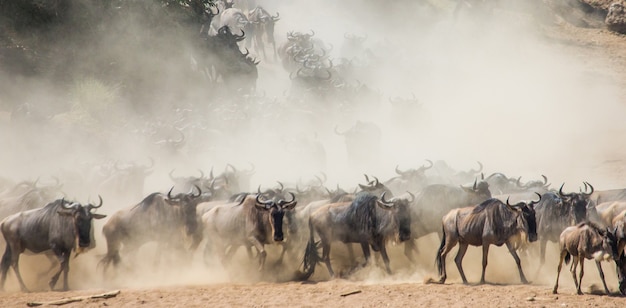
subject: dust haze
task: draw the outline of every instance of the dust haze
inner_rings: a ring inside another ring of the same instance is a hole
[[[367,65],[349,84],[361,84],[369,89],[360,101],[346,102],[345,98],[325,97],[317,101],[294,90],[288,72],[270,55],[267,60],[251,49],[251,54],[260,60],[256,93],[243,95],[234,90],[231,96],[222,92],[193,67],[193,33],[183,37],[172,25],[157,25],[149,18],[111,18],[106,32],[82,42],[70,33],[49,33],[61,59],[51,58],[44,74],[28,76],[0,76],[5,83],[0,99],[1,176],[15,181],[59,178],[68,197],[84,201],[103,195],[104,205],[98,212],[108,214],[141,201],[108,194],[83,182],[95,166],[112,163],[149,165],[153,159],[155,171],[147,177],[142,196],[156,191],[165,192],[173,185],[167,174],[174,169],[177,175],[197,175],[197,170],[221,172],[227,164],[256,170],[248,190],[275,185],[277,180],[293,185],[323,172],[328,176],[327,186],[338,184],[347,190],[363,182],[363,172],[386,180],[394,175],[394,167],[415,168],[427,160],[443,160],[457,170],[475,169],[477,160],[485,166],[484,173],[500,172],[534,180],[545,174],[554,187],[564,183],[573,192],[587,180],[599,190],[626,186],[612,166],[624,156],[624,94],[617,84],[616,76],[601,59],[586,59],[570,52],[564,42],[552,42],[543,27],[559,19],[544,20],[532,7],[498,7],[490,17],[462,10],[455,20],[452,16],[456,1],[396,1],[392,3],[371,1],[266,1],[258,1],[269,13],[281,12],[275,33],[277,46],[286,41],[287,31],[315,32],[313,37],[333,46],[330,59],[367,57]],[[217,259],[206,265],[199,250],[191,262],[162,262],[163,272],[151,270],[157,247],[147,244],[136,257],[138,268],[123,270],[105,282],[95,265],[107,247],[101,233],[103,221],[95,224],[97,248],[71,261],[70,282],[72,288],[111,287],[142,287],[229,282],[253,282],[267,280],[241,250],[226,268]],[[392,278],[376,267],[355,273],[352,279],[380,282],[419,282],[436,272],[433,264],[437,239],[420,240],[418,263],[411,265],[402,254],[402,246],[391,247]],[[359,121],[375,123],[381,129],[381,139],[360,151],[380,154],[375,161],[360,164],[348,155],[343,137],[334,132],[347,130]],[[498,283],[520,283],[507,249],[492,248],[486,280]],[[47,267],[42,256],[24,257],[22,265],[27,285],[34,289],[46,289],[47,276],[37,286],[37,275]],[[555,273],[557,254],[550,251],[542,275],[534,275],[535,264],[523,256],[526,275],[535,282],[550,284]],[[470,248],[464,263],[469,281],[479,281],[480,251]],[[344,47],[346,34],[366,36],[361,54],[352,54]],[[274,279],[269,281],[282,281],[299,266],[300,250]],[[411,99],[414,95],[419,104],[408,110],[396,110],[390,99]],[[27,102],[32,108],[30,121],[23,121],[10,113]],[[123,78],[98,78],[108,66],[128,75]],[[184,146],[172,149],[163,141],[180,138],[177,129],[184,133]],[[460,280],[450,257],[447,266],[451,281]],[[269,247],[268,264],[276,260],[280,247]],[[55,76],[55,69],[69,66],[66,76]],[[326,279],[324,266],[320,266],[314,278]],[[12,273],[6,288],[18,289]],[[342,247],[336,245],[337,258],[341,258]],[[130,79],[137,88],[127,88]]]

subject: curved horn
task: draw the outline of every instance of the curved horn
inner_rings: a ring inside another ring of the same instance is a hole
[[[257,193],[258,195],[262,194],[261,189],[260,190],[261,185],[259,185],[257,189]]]
[[[593,195],[593,186],[590,186],[592,185],[588,183],[590,182],[583,182],[587,185],[588,185],[591,190],[588,194],[587,191],[587,186],[585,186],[585,192],[583,194],[588,197],[589,195],[590,197],[592,193]]]
[[[173,173],[175,169],[173,169],[169,172],[169,176],[171,180],[175,182],[179,180],[173,176]]]
[[[377,177],[373,176],[374,180],[375,181],[373,187],[374,185],[374,187],[379,185],[379,181]]]
[[[70,206],[67,206],[68,202],[67,204],[64,199],[62,199],[61,204],[63,208],[68,209],[73,209],[77,208],[79,204],[75,202],[71,203]]]
[[[512,210],[515,211],[516,211],[516,210],[513,205],[512,206],[509,202],[510,195],[508,198],[507,196],[506,203],[507,207]]]
[[[282,191],[284,188],[283,182],[282,184],[280,181],[277,181],[277,182],[279,185],[280,186],[279,191]]]
[[[531,200],[530,205],[533,205],[540,202],[542,198],[541,194],[540,194],[536,192],[535,193],[539,198],[540,199],[536,201],[532,201]]]
[[[277,11],[275,16],[271,16],[274,21],[277,21],[279,18],[280,17],[279,12],[278,13]]]
[[[172,186],[170,190],[169,190],[167,194],[167,198],[171,200],[172,199],[173,199],[171,195],[172,189],[173,191],[174,186]]]
[[[473,173],[479,173],[483,170],[483,166],[481,162],[479,161],[477,161],[477,162],[479,166],[479,170],[470,169],[472,170],[469,170]]]
[[[385,193],[384,191],[381,195],[381,199],[380,197],[382,203],[386,205],[392,204],[394,204],[390,201],[385,200],[386,191]]]
[[[198,178],[203,179],[204,177],[204,173],[201,169],[197,169],[200,173],[200,177]],[[212,170],[211,173],[212,175]]]
[[[473,185],[473,189],[475,192],[477,185],[477,179],[475,179],[475,181]]]
[[[547,177],[545,175],[541,175],[544,180],[543,186],[546,186],[548,183]]]
[[[567,194],[563,193],[562,189],[564,185],[564,182],[559,189],[559,195],[563,196],[570,197],[574,194],[573,193]]]
[[[399,165],[397,165],[395,169],[395,172],[399,175],[403,175],[407,172],[406,171],[404,172],[399,170]]]
[[[100,208],[103,204],[103,200],[101,196],[99,195],[98,194],[99,199],[99,203],[96,207],[96,205],[92,206],[93,209]]]
[[[428,159],[425,160],[431,165],[429,166],[424,165],[418,170],[423,171],[427,170],[433,167],[434,165],[432,161]]]
[[[264,205],[267,209],[268,205],[272,205],[273,202],[270,200],[260,200],[261,194],[258,194],[255,199],[258,204],[261,204]]]
[[[201,188],[198,185],[194,185],[194,186],[198,191],[198,195],[193,195],[193,191],[191,191],[191,197],[193,198],[197,198],[201,196],[202,194]]]
[[[230,169],[235,173],[237,172],[236,168],[232,165],[229,163],[228,163],[225,168],[225,172],[226,170],[227,172],[228,168],[232,168]]]
[[[411,200],[407,201],[410,203],[412,203],[415,199],[415,195],[408,191],[406,192],[411,196]]]
[[[310,28],[311,36],[314,36],[315,34],[315,32],[311,29]]]

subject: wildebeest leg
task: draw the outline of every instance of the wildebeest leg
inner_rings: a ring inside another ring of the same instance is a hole
[[[580,269],[578,282],[577,293],[579,295],[583,295],[583,294],[582,290],[581,292],[582,278],[584,274],[584,262],[585,258],[583,257],[579,257]]]
[[[515,247],[511,242],[507,241],[506,245],[510,253],[513,257],[516,263],[519,273],[521,282],[524,284],[528,283],[527,279],[526,279],[521,266],[521,262],[519,257],[517,254]],[[486,263],[486,259],[482,262]]]
[[[438,250],[438,254],[436,258],[436,262],[438,263],[439,271],[441,277],[440,278],[439,283],[443,284],[447,278],[446,265],[446,257],[453,247],[455,247],[458,242],[457,239],[450,236],[444,236],[441,245],[440,249]]]
[[[601,264],[599,261],[595,261],[597,267],[603,284],[606,294],[610,294],[610,292],[606,284],[604,274],[602,269]]]
[[[485,274],[488,261],[488,253],[490,244],[486,243],[483,243],[482,250],[483,250],[482,261],[482,272],[481,277],[480,284],[484,284],[485,282]]]
[[[257,238],[253,237],[250,237],[249,240],[252,244],[253,245],[255,246],[259,253],[259,266],[258,270],[261,271],[264,269],[265,262],[267,254],[268,253],[264,250],[264,246]]]
[[[369,246],[369,244],[365,242],[366,243],[361,243],[361,245],[363,252],[365,260],[363,266],[364,267],[368,265],[370,261],[370,255],[371,257]]]
[[[322,240],[322,249],[323,247],[322,257],[328,270],[329,274],[333,279],[335,275],[331,265],[330,258],[330,251],[331,247],[330,242],[323,239]]]
[[[387,274],[392,274],[390,267],[390,260],[387,253],[386,248],[384,241],[380,244],[380,252],[382,256]]]
[[[557,270],[557,275],[555,284],[553,290],[553,294],[557,294],[559,279],[560,274],[562,267],[563,262],[566,254],[567,254],[567,251],[563,250],[562,250],[560,254],[558,267]]]
[[[71,251],[68,252],[60,250],[57,248],[53,248],[53,250],[60,263],[60,267],[58,272],[52,277],[49,283],[50,290],[53,290],[62,272],[64,273],[64,290],[68,290],[67,273],[69,269],[69,259]]]
[[[20,249],[17,247],[12,247],[7,243],[6,249],[2,261],[2,278],[1,285],[4,289],[4,285],[8,268],[10,266],[12,266],[17,278],[20,285],[20,289],[24,292],[29,292],[24,283],[19,270],[19,261]]]
[[[355,263],[355,256],[354,252],[353,245],[352,243],[346,243],[346,245],[348,252],[348,257],[353,264]]]
[[[576,272],[577,267],[578,263],[578,257],[572,256],[572,263],[570,267],[570,271],[572,275],[575,285],[575,286],[578,290],[579,283],[577,279]]]
[[[455,262],[458,270],[461,276],[463,283],[466,284],[468,283],[462,267],[462,261],[468,247],[468,244],[464,243],[459,243],[459,248],[457,254],[455,258]]]

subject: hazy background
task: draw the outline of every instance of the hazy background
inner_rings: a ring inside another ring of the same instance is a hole
[[[143,192],[167,191],[172,184],[166,173],[175,168],[177,175],[196,175],[197,169],[221,171],[229,163],[246,170],[252,163],[256,169],[250,190],[259,185],[273,185],[277,179],[291,184],[324,171],[328,176],[328,187],[338,183],[348,189],[364,181],[362,173],[374,174],[383,180],[393,176],[396,164],[403,169],[421,166],[425,159],[443,160],[458,171],[476,168],[476,160],[484,163],[486,175],[496,172],[537,180],[544,173],[555,188],[566,181],[566,190],[574,191],[586,180],[600,190],[625,186],[620,167],[624,151],[624,93],[617,85],[618,75],[601,59],[587,59],[573,53],[567,44],[550,41],[542,30],[556,21],[513,1],[515,8],[499,7],[491,18],[465,10],[453,19],[454,1],[256,1],[272,13],[281,12],[274,34],[279,45],[286,41],[287,31],[315,31],[314,37],[334,46],[330,58],[340,58],[345,33],[367,36],[364,45],[372,56],[357,80],[372,90],[361,102],[329,97],[319,101],[301,99],[291,92],[291,79],[279,62],[260,58],[257,94],[225,93],[192,68],[196,36],[192,27],[171,22],[157,6],[143,6],[131,1],[119,1],[127,7],[138,6],[94,19],[84,18],[87,7],[94,16],[106,8],[80,1],[67,11],[66,20],[42,28],[3,23],[2,43],[28,46],[25,61],[35,66],[13,64],[6,47],[0,79],[0,176],[16,180],[58,177],[67,184],[63,188],[70,197],[94,199],[97,189],[76,178],[86,177],[98,165],[110,162],[148,164],[154,158],[156,170],[147,178]],[[343,137],[336,135],[333,129],[346,130],[359,121],[375,122],[381,130],[381,142],[361,150],[380,152],[380,159],[365,166],[348,157]],[[91,272],[98,253],[105,251],[102,238],[96,252],[83,257],[70,273]],[[413,93],[421,105],[409,112],[395,111],[388,98],[411,98]],[[100,212],[108,214],[141,200],[119,200],[109,194]],[[185,134],[185,146],[173,150],[160,146],[159,140],[180,138],[174,126]],[[221,277],[219,266],[204,277],[178,275],[186,283],[214,281],[210,276]],[[12,111],[26,103],[31,107],[27,121],[11,115]]]

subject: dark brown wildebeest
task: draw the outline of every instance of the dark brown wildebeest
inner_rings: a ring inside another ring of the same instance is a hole
[[[538,201],[520,202],[511,206],[508,201],[504,203],[497,199],[489,199],[476,206],[454,209],[442,218],[442,227],[444,235],[436,257],[436,263],[441,277],[439,282],[444,283],[447,277],[445,263],[446,256],[453,247],[459,244],[459,251],[454,259],[464,284],[468,284],[462,266],[462,260],[469,245],[476,246],[482,246],[483,250],[481,284],[485,282],[485,272],[487,264],[489,247],[491,244],[498,246],[505,244],[515,260],[522,283],[528,283],[522,271],[520,260],[516,252],[516,244],[521,234],[527,234],[530,242],[537,241],[535,212],[533,208]]]
[[[267,253],[263,245],[277,243],[283,243],[284,238],[283,227],[283,219],[286,212],[291,210],[298,204],[293,193],[289,193],[292,199],[288,201],[277,195],[270,199],[264,200],[263,194],[248,194],[239,202],[228,203],[214,207],[202,216],[205,234],[207,240],[205,252],[215,248],[222,262],[226,263],[240,246],[245,246],[249,253],[250,246],[254,246],[259,253],[259,271],[264,270]],[[283,245],[283,252],[280,258],[284,257],[285,249]]]
[[[596,210],[589,198],[589,194],[582,192],[565,194],[562,189],[562,185],[558,193],[548,192],[544,193],[540,202],[535,207],[537,222],[537,233],[539,234],[540,254],[540,264],[537,270],[538,273],[545,262],[545,256],[547,241],[558,243],[562,231],[568,227],[588,220],[595,221],[598,219]],[[585,187],[589,184],[585,182]]]
[[[49,283],[50,288],[53,289],[62,273],[64,279],[63,290],[69,290],[68,278],[70,254],[73,249],[77,255],[88,249],[95,247],[92,230],[92,219],[101,219],[107,216],[91,212],[92,209],[96,209],[102,206],[102,197],[97,205],[89,204],[85,205],[75,202],[71,202],[61,199],[51,202],[41,208],[13,214],[2,221],[0,228],[7,244],[0,266],[1,275],[0,288],[4,288],[7,272],[10,266],[14,269],[22,291],[28,291],[24,283],[19,270],[19,255],[27,251],[37,254],[50,251],[60,260],[60,269],[51,279]]]
[[[192,238],[191,249],[195,249],[201,239],[197,235],[198,221],[196,207],[202,192],[199,186],[194,186],[198,192],[197,196],[193,191],[187,194],[182,193],[171,196],[172,187],[166,196],[160,193],[153,193],[144,198],[141,202],[128,208],[117,211],[103,226],[103,233],[107,242],[107,253],[99,262],[105,273],[111,263],[116,267],[121,260],[120,251],[122,247],[127,255],[135,252],[145,243],[155,241],[161,245],[168,245],[176,252],[181,252],[185,250],[185,238],[181,238],[182,231],[188,237]],[[161,250],[160,254],[165,253]]]
[[[301,279],[306,280],[314,273],[317,262],[324,261],[330,276],[335,277],[330,260],[330,250],[332,241],[340,241],[344,243],[356,243],[361,244],[365,259],[365,265],[369,264],[370,254],[370,244],[374,251],[380,251],[384,262],[387,273],[391,273],[389,258],[386,251],[386,241],[397,236],[400,242],[410,239],[411,233],[411,217],[409,213],[409,205],[413,200],[401,198],[394,198],[388,201],[385,200],[385,191],[380,198],[367,192],[360,192],[352,202],[336,203],[327,205],[314,212],[309,219],[310,235],[305,254],[304,269]],[[323,251],[320,259],[317,253],[317,247],[314,234],[319,234]]]
[[[574,259],[570,268],[577,290],[577,294],[582,295],[581,287],[584,270],[584,259],[594,259],[602,281],[606,293],[610,295],[604,276],[600,262],[612,259],[617,260],[619,255],[617,249],[617,239],[614,233],[607,229],[603,229],[592,223],[588,222],[584,222],[575,226],[571,226],[565,229],[561,234],[559,242],[560,251],[560,255],[555,285],[552,293],[557,294],[559,278],[563,262],[568,264],[571,257]],[[576,271],[578,262],[580,266],[578,281],[576,277]]]
[[[461,208],[478,204],[485,200],[491,198],[491,194],[488,183],[484,181],[475,181],[472,187],[438,184],[428,185],[418,195],[415,202],[411,204],[410,213],[412,217],[411,235],[412,240],[405,242],[405,254],[409,260],[413,260],[413,251],[417,250],[415,240],[435,232],[441,232],[439,219],[454,209]],[[439,234],[440,239],[443,234]]]

